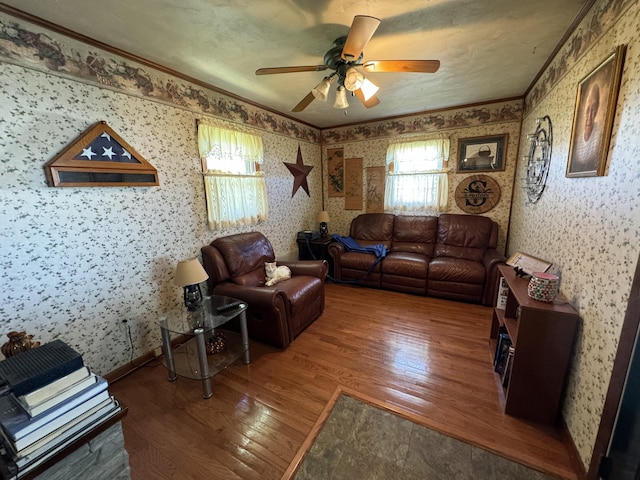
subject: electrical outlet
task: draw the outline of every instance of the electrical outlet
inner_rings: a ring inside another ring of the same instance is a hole
[[[120,320],[117,322],[119,330],[122,334],[126,334],[128,329],[128,320],[126,319],[122,319],[124,320]]]
[[[162,354],[162,347],[156,347],[153,351],[154,355],[156,358],[161,356]]]

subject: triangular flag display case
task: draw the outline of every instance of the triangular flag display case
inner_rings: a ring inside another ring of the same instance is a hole
[[[137,153],[134,149],[109,127],[105,121],[101,121],[85,131],[79,138],[45,166],[45,170],[49,186],[60,187],[110,186],[159,186],[157,170]]]

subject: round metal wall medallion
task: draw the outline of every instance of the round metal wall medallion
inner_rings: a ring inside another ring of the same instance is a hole
[[[501,193],[499,184],[492,178],[486,175],[473,175],[463,179],[457,187],[455,193],[455,200],[458,207],[466,213],[481,214],[491,210],[499,201]]]

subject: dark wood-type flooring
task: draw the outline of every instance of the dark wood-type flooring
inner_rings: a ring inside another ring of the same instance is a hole
[[[111,385],[109,390],[129,408],[123,421],[124,435],[134,480],[163,479],[281,479],[338,386],[343,387],[392,405],[436,430],[477,445],[543,471],[569,479],[577,478],[570,449],[559,432],[505,415],[497,378],[493,371],[488,337],[492,310],[487,307],[344,285],[326,284],[326,311],[284,351],[251,342],[251,365],[236,363],[212,379],[214,397],[203,400],[201,382],[182,378],[168,383],[166,369],[156,360]]]

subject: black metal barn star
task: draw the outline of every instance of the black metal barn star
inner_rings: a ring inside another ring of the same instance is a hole
[[[295,164],[283,162],[286,167],[287,167],[294,177],[294,182],[293,189],[291,197],[293,197],[299,188],[302,187],[306,192],[309,197],[310,195],[307,179],[308,175],[313,168],[314,167],[305,165],[304,166],[301,152],[300,145],[298,147],[297,160]]]

